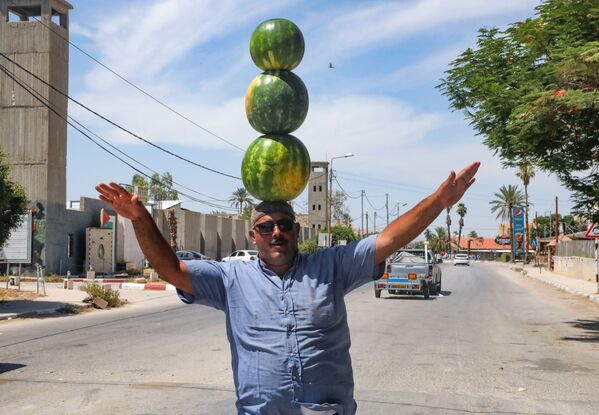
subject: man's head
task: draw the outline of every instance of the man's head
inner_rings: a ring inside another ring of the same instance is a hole
[[[256,206],[253,211],[251,217],[251,228],[249,232],[249,236],[258,249],[260,258],[277,273],[282,269],[285,271],[292,265],[294,257],[297,251],[299,230],[299,224],[295,223],[295,214],[292,207],[287,202],[279,202],[265,201]]]

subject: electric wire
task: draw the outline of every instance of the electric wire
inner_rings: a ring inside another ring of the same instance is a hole
[[[95,144],[106,152],[114,157],[132,169],[150,180],[170,189],[177,190],[167,184],[153,178],[143,171],[137,168],[103,146],[92,138],[81,129],[77,127],[74,123],[70,121],[56,110],[55,110],[51,104],[44,102],[45,98],[40,98],[40,94],[36,91],[20,82],[16,77],[13,77],[4,65],[0,64],[0,70],[4,73],[38,101],[77,131]],[[208,206],[214,207],[227,210],[234,210],[227,206],[223,206],[202,200],[183,192],[177,191],[182,195],[196,202],[204,204]]]
[[[176,158],[201,168],[221,175],[239,180],[241,180],[241,178],[200,164],[185,158],[162,147],[138,135],[123,127],[78,101],[60,90],[22,66],[9,58],[0,51],[0,56],[11,62],[27,73],[61,95],[75,103],[89,112],[95,115],[108,123],[130,135],[164,152]]]
[[[341,185],[336,175],[333,175],[333,177],[335,181],[341,190],[344,195],[351,199],[357,199],[361,197],[361,195],[355,196],[353,196],[347,193]]]
[[[239,150],[244,151],[245,150],[208,129],[202,126],[152,95],[124,77],[78,46],[46,24],[35,16],[30,16],[35,20],[50,30],[50,32],[64,41],[73,47],[96,63],[101,66],[126,83],[171,112],[207,133]],[[8,0],[10,4],[17,5],[12,0]]]

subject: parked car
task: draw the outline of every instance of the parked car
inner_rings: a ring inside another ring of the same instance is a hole
[[[257,259],[258,255],[258,251],[254,250],[238,250],[233,252],[228,256],[223,258],[222,257],[222,262],[235,261],[239,260],[244,261],[251,261]]]
[[[425,299],[429,299],[431,295],[438,295],[441,293],[442,275],[441,269],[435,260],[432,250],[431,252],[425,244],[425,249],[401,249],[387,259],[385,272],[381,279],[374,281],[375,297],[380,298],[382,290],[387,290],[388,294],[396,295],[423,295]]]
[[[195,259],[204,260],[209,260],[213,259],[199,252],[191,250],[179,250],[181,251],[176,251],[176,256],[181,260],[197,260]]]
[[[469,256],[466,254],[459,254],[459,253],[454,255],[454,259],[453,260],[454,266],[459,265],[465,265],[469,266]]]

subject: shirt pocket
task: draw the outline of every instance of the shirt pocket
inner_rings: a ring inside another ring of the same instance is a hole
[[[301,292],[296,301],[296,307],[299,327],[312,328],[326,328],[335,324],[338,319],[335,284],[329,283],[327,284],[320,284],[305,291]]]

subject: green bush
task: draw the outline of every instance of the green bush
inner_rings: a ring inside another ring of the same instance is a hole
[[[511,259],[511,254],[507,253],[502,253],[497,259],[497,261],[502,262],[509,262]]]
[[[309,254],[310,255],[315,253],[318,249],[319,248],[316,240],[314,239],[309,239],[299,244],[298,248],[300,252]]]
[[[85,291],[88,295],[91,300],[97,297],[101,298],[107,302],[109,307],[119,307],[122,303],[120,296],[120,292],[117,290],[112,290],[109,286],[105,286],[95,283],[86,283],[80,287],[80,290]]]

